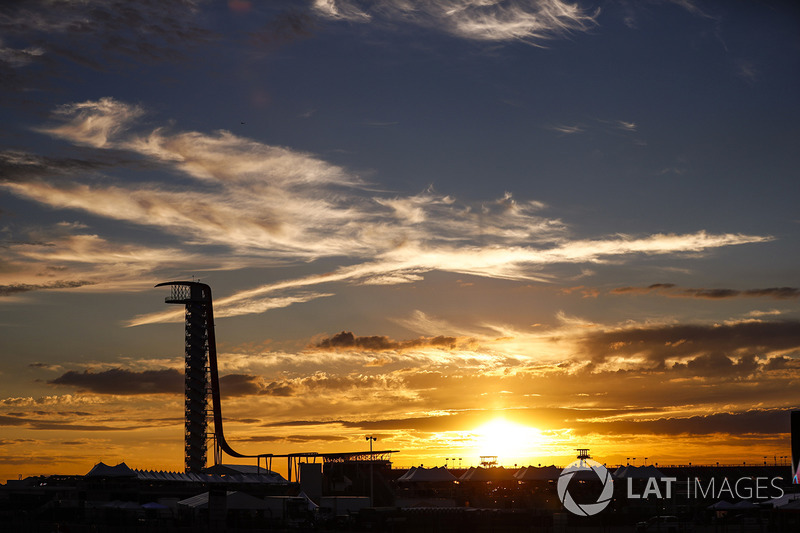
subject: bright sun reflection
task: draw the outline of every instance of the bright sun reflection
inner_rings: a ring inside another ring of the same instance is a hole
[[[539,429],[515,423],[498,417],[473,431],[474,449],[481,455],[497,456],[500,461],[515,459],[521,459],[535,456],[543,443],[544,437]]]

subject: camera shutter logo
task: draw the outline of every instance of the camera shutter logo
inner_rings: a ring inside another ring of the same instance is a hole
[[[562,470],[557,483],[557,490],[558,496],[566,509],[574,514],[581,516],[592,516],[600,512],[607,507],[613,496],[613,480],[611,475],[605,467],[595,461],[589,460],[580,460],[572,463]],[[586,503],[580,504],[575,501],[567,489],[570,481],[575,474],[579,472],[586,472],[593,471],[604,485],[602,491],[596,503]]]

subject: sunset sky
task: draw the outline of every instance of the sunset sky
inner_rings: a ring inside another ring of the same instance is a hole
[[[396,450],[394,465],[478,465],[480,455],[498,455],[501,465],[569,464],[580,446],[601,463],[717,463],[780,461],[789,454],[789,410],[800,407],[800,8],[790,1],[335,0],[297,1],[31,0],[0,5],[0,482],[23,475],[85,473],[98,461],[146,469],[183,470],[183,315],[180,306],[167,306],[162,281],[200,279],[213,289],[226,433],[233,448],[250,453],[363,451],[367,434],[377,436],[376,448]]]

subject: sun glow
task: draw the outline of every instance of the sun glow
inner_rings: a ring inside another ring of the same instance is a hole
[[[502,418],[496,418],[473,430],[474,448],[481,456],[496,456],[501,464],[513,460],[521,460],[530,458],[539,454],[544,443],[544,435],[536,428],[515,423]]]

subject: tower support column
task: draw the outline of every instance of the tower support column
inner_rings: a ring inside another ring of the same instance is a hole
[[[185,472],[190,473],[199,473],[205,468],[207,459],[207,403],[208,375],[207,366],[208,356],[208,336],[206,330],[206,319],[205,304],[192,300],[186,303],[186,312],[185,327],[186,331],[185,354]]]

